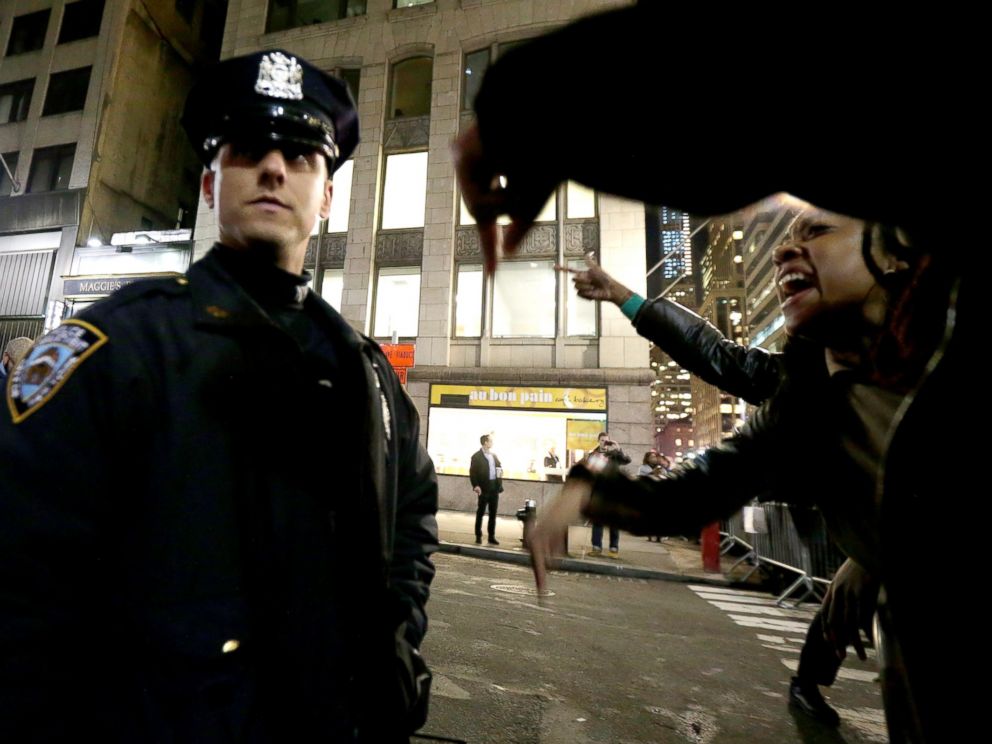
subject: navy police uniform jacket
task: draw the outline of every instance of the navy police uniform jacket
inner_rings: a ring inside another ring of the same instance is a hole
[[[66,322],[39,341],[9,382],[0,439],[0,741],[92,738],[101,741],[400,741],[424,720],[430,676],[417,650],[426,629],[425,605],[434,571],[429,555],[436,547],[437,482],[432,463],[418,440],[418,415],[376,343],[355,333],[335,311],[310,292],[294,317],[308,319],[298,334],[277,321],[236,282],[218,248],[180,277],[135,283]]]

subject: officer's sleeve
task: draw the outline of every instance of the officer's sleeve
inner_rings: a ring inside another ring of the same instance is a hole
[[[136,466],[130,444],[140,438],[145,383],[134,359],[116,352],[115,341],[96,326],[70,321],[39,340],[9,379],[0,420],[0,722],[0,739],[23,724],[37,731],[45,730],[45,714],[72,721],[74,705],[84,715],[82,699],[98,685],[110,616],[105,588],[115,561],[114,542],[123,505],[116,499]]]
[[[400,439],[398,497],[393,555],[390,571],[392,585],[400,592],[409,609],[406,631],[407,640],[418,648],[428,627],[425,608],[435,571],[430,555],[438,549],[438,536],[436,516],[438,505],[438,485],[433,463],[419,439],[419,415],[412,401],[396,381],[396,399],[399,417],[397,429]]]

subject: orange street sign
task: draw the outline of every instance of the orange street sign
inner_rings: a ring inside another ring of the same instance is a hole
[[[394,369],[400,369],[413,367],[415,359],[415,344],[382,344],[381,347]]]

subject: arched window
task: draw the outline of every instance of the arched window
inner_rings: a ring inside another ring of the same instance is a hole
[[[431,57],[413,57],[397,63],[393,66],[389,95],[389,105],[386,118],[396,118],[425,116],[430,114],[433,61]]]

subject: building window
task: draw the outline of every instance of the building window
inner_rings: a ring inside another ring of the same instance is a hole
[[[342,68],[334,71],[335,75],[345,82],[356,104],[359,97],[361,68]]]
[[[75,153],[76,145],[72,144],[36,149],[33,154],[27,188],[27,192],[31,193],[62,190],[68,189],[68,185]]]
[[[340,312],[343,293],[343,269],[325,269],[323,273],[320,296],[336,310]]]
[[[542,222],[555,221],[557,218],[556,201],[557,193],[552,193],[535,220],[535,222]],[[462,198],[460,202],[459,224],[463,226],[471,225],[475,225],[476,222],[468,210],[467,206]],[[498,216],[496,222],[500,225],[508,225],[511,221],[510,216],[503,214]]]
[[[346,233],[348,229],[354,160],[347,160],[333,175],[333,188],[330,213],[327,223],[327,233]]]
[[[483,280],[483,272],[481,264],[459,264],[457,271],[457,280],[455,302],[455,337],[478,337],[482,336]]]
[[[428,152],[391,155],[387,157],[384,184],[382,218],[382,229],[396,229],[424,227],[425,216]]]
[[[92,67],[85,67],[58,73],[51,75],[43,109],[42,116],[55,115],[83,109],[85,105]]]
[[[567,209],[566,216],[570,219],[594,218],[596,216],[595,195],[595,191],[575,182],[569,180],[566,190]]]
[[[381,267],[378,271],[376,290],[373,335],[377,337],[390,337],[395,333],[401,337],[416,337],[418,330],[420,287],[420,267]]]
[[[435,2],[435,0],[394,0],[394,7],[397,8],[413,7],[414,6],[423,5]]]
[[[66,4],[63,16],[57,43],[62,44],[95,36],[99,34],[104,8],[104,0],[78,0],[80,1]],[[179,7],[179,0],[177,0],[177,10]]]
[[[566,305],[566,331],[568,336],[596,336],[597,324],[597,302],[584,299],[579,297],[574,287],[569,281],[567,290]],[[587,267],[584,260],[569,260],[568,264],[569,268],[583,270]]]
[[[392,69],[388,113],[388,118],[396,118],[426,116],[430,114],[433,60],[429,57],[414,57],[395,64]]]
[[[546,222],[555,221],[557,218],[557,190],[551,194],[551,195],[535,219],[535,222]]]
[[[12,182],[10,176],[8,176],[7,170],[8,168],[11,174],[15,174],[19,156],[19,152],[2,153],[3,160],[6,164],[6,169],[0,163],[0,197],[5,196],[9,196],[12,192]]]
[[[23,121],[27,117],[30,106],[35,79],[26,79],[0,85],[0,124]]]
[[[11,56],[38,50],[43,47],[51,12],[50,8],[40,11],[15,17],[11,29],[6,56]]]
[[[490,63],[490,49],[484,49],[466,55],[463,76],[463,87],[462,110],[471,110],[475,98],[481,86],[482,79]]]
[[[298,27],[334,21],[366,14],[366,0],[270,0],[266,25],[266,33],[270,33]]]
[[[493,280],[492,332],[494,337],[554,337],[556,326],[556,279],[553,260],[539,261],[514,261],[502,263]]]

